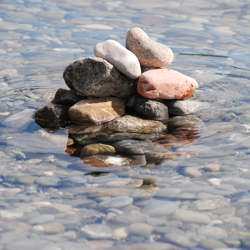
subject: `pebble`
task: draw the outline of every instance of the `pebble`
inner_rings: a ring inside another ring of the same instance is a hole
[[[165,201],[154,199],[153,199],[146,203],[145,202],[145,206],[143,208],[143,213],[148,215],[152,217],[157,217],[166,216],[175,212],[178,208],[180,204],[179,202],[173,201]]]
[[[113,65],[121,72],[128,77],[132,79],[136,79],[137,78],[141,75],[141,71],[140,64],[137,57],[130,51],[124,47],[119,43],[117,41],[111,40],[106,40],[106,41],[98,43],[95,47],[95,51],[94,52],[96,57],[99,57],[104,59],[111,63]]]
[[[216,186],[220,186],[222,182],[222,180],[218,178],[211,178],[207,180],[209,181],[208,182],[213,185]]]
[[[112,120],[119,117],[125,113],[125,108],[124,103],[121,99],[115,98],[109,97],[111,98],[99,98],[83,100],[70,107],[68,114],[71,120],[72,121],[77,124],[82,124],[87,123],[94,124],[98,125]]]
[[[30,125],[33,120],[34,109],[26,109],[22,111],[9,116],[5,119],[4,119],[2,123],[4,126],[14,128],[20,130],[24,130]]]
[[[53,177],[44,176],[37,178],[35,182],[37,183],[35,184],[37,184],[48,187],[53,187],[57,186],[60,180],[58,177]]]
[[[64,79],[69,88],[74,90],[77,95],[85,97],[111,97],[109,96],[125,98],[132,95],[136,91],[135,87],[134,82],[126,77],[122,74],[111,64],[105,60],[101,58],[88,58],[76,61],[68,66],[65,70],[63,74]]]
[[[212,250],[216,249],[220,250],[219,249],[223,250],[224,249],[228,249],[226,245],[220,241],[215,239],[206,239],[202,240],[199,244],[199,246],[203,249]]]
[[[203,171],[210,172],[217,172],[221,171],[221,165],[218,163],[211,163],[209,164],[203,168],[205,170]]]
[[[120,208],[128,206],[132,204],[133,202],[133,198],[126,196],[121,196],[119,197],[109,198],[106,200],[100,203],[100,206],[106,208]]]
[[[3,219],[8,219],[12,220],[21,218],[22,216],[23,218],[23,213],[18,211],[4,210],[0,210],[0,218]]]
[[[51,103],[36,111],[35,115],[34,116],[36,123],[38,123],[42,128],[46,128],[52,130],[56,130],[67,125],[68,123],[68,116],[67,111],[68,113],[68,107],[64,105],[53,104]]]
[[[169,114],[175,116],[182,115],[186,115],[193,114],[197,112],[203,108],[205,104],[203,105],[200,101],[194,100],[180,100],[176,101],[166,101],[165,104],[167,105],[169,112]]]
[[[149,37],[143,30],[137,27],[134,27],[128,31],[126,41],[126,47],[135,54],[138,58],[141,64],[142,65],[150,67],[154,67],[159,68],[169,66],[172,62],[174,58],[174,54],[170,48],[164,45],[154,41],[151,39]]]
[[[118,228],[113,231],[113,239],[118,240],[123,240],[127,238],[128,236],[127,230],[125,228],[121,227],[122,228]]]
[[[61,88],[59,88],[56,92],[54,97],[52,101],[51,102],[55,104],[65,105],[67,106],[71,106],[75,104],[81,100],[81,98],[77,96],[74,92],[74,91]]]
[[[198,212],[190,210],[182,209],[178,209],[175,211],[175,215],[176,219],[178,219],[185,222],[200,224],[209,224],[211,220],[209,215],[205,213]]]
[[[115,152],[116,152],[114,147],[110,145],[98,143],[96,144],[91,144],[84,146],[81,150],[81,156],[93,155],[100,154],[115,154]]]
[[[197,168],[193,167],[187,167],[183,168],[183,171],[182,171],[184,175],[188,176],[192,178],[194,177],[198,177],[202,176],[202,172]]]
[[[110,122],[105,124],[105,128],[113,132],[118,132],[123,133],[121,132],[134,133],[148,134],[155,133],[160,133],[166,130],[167,127],[161,122],[160,121],[146,120],[133,116],[129,115],[125,115]]]
[[[198,89],[198,84],[196,80],[177,71],[173,70],[165,69],[155,69],[153,70],[149,70],[143,73],[138,80],[137,91],[139,94],[146,98],[152,99],[181,100],[191,98],[194,94],[197,87]]]
[[[204,237],[204,236],[208,238],[219,239],[224,239],[228,237],[228,236],[227,232],[223,229],[218,227],[212,226],[209,225],[209,226],[200,227],[198,231],[198,233]]]
[[[85,226],[81,228],[81,230],[84,234],[86,236],[91,239],[111,239],[113,235],[112,236],[112,231],[109,226],[102,224],[88,224],[90,225],[85,225]]]
[[[131,113],[133,113],[140,117],[151,120],[163,121],[164,122],[168,121],[169,117],[168,107],[164,104],[158,101],[152,100],[147,99],[139,96],[134,96],[129,99],[127,103],[127,107]]]
[[[34,230],[42,232],[49,234],[56,234],[64,232],[65,228],[64,228],[63,224],[57,223],[46,223],[48,224],[35,225],[33,228]]]
[[[135,235],[145,237],[147,238],[150,237],[153,231],[153,227],[151,225],[144,223],[134,223],[130,225],[129,224],[128,231],[130,235]]]

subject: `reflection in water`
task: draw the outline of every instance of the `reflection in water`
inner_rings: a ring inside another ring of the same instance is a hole
[[[174,152],[174,148],[180,146],[193,143],[199,136],[202,125],[202,121],[198,117],[191,115],[187,116],[179,116],[170,119],[168,123],[168,133],[156,134],[119,133],[114,133],[110,131],[101,131],[98,126],[87,127],[76,127],[76,126],[69,128],[68,142],[65,151],[72,156],[80,157],[85,164],[97,167],[128,166],[145,166],[148,164],[159,164],[168,159],[174,159],[179,156],[189,157],[190,155],[186,154],[183,152]]]

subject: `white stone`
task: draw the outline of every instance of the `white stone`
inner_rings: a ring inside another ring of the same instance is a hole
[[[106,41],[98,43],[95,48],[95,55],[102,58],[106,60],[113,65],[121,72],[128,77],[132,79],[136,79],[137,78],[141,75],[141,71],[140,64],[138,59],[134,54],[119,43],[114,40],[106,40]]]

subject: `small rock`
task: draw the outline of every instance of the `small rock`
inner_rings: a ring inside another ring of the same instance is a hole
[[[112,98],[99,98],[93,99],[83,100],[70,107],[68,114],[71,120],[75,123],[81,124],[82,123],[88,123],[101,124],[112,120],[124,114],[125,112],[124,102],[120,99],[110,97]]]
[[[122,240],[127,238],[128,234],[125,228],[121,227],[122,228],[118,228],[113,231],[113,239],[118,240]]]
[[[169,66],[172,62],[174,58],[174,54],[170,48],[164,45],[154,41],[150,39],[148,35],[141,29],[137,27],[134,27],[128,31],[127,36],[126,43],[126,47],[134,53],[138,58],[141,64],[142,65],[150,67],[154,67],[159,68]]]
[[[81,150],[81,156],[86,155],[84,156],[89,155],[106,154],[115,154],[115,152],[116,152],[114,147],[110,145],[98,143],[96,144],[91,144],[84,146]]]
[[[70,90],[59,88],[56,92],[54,97],[52,101],[52,103],[57,104],[69,106],[71,106],[80,101],[82,99],[76,95],[72,90]]]
[[[202,176],[202,175],[201,171],[197,168],[193,167],[186,167],[182,169],[182,173],[187,176],[192,177],[198,177]]]
[[[37,225],[33,227],[34,229],[34,230],[42,232],[49,234],[56,234],[64,232],[64,228],[65,229],[63,225],[59,223],[49,223],[47,224]]]
[[[118,70],[128,77],[132,79],[136,79],[137,78],[141,75],[141,71],[140,64],[137,57],[130,51],[124,47],[119,43],[113,40],[107,40],[105,41],[97,44],[95,48],[95,56],[102,58],[106,60],[116,67]]]
[[[145,237],[150,237],[151,234],[153,230],[153,227],[151,225],[144,223],[135,223],[131,224],[128,228],[128,231],[130,235],[135,235]]]
[[[37,178],[35,182],[40,185],[48,187],[53,187],[57,186],[60,180],[59,178],[55,177],[42,176],[42,177]]]
[[[76,61],[68,66],[65,70],[63,76],[65,81],[69,88],[74,90],[78,95],[88,97],[109,97],[111,96],[124,98],[132,95],[135,91],[135,87],[134,82],[128,79],[122,74],[111,64],[105,60],[101,58],[88,58]]]
[[[208,214],[203,213],[189,210],[183,209],[178,209],[175,211],[175,215],[176,219],[186,222],[194,223],[199,224],[208,224],[211,220]]]
[[[156,187],[157,185],[156,179],[153,177],[147,177],[143,178],[143,179],[141,187],[147,187],[151,186],[152,187]]]
[[[198,86],[198,84],[195,79],[192,78],[174,70],[164,69],[156,69],[154,70],[150,70],[143,73],[140,77],[138,82],[137,89],[138,93],[146,98],[153,99],[181,100],[190,98],[194,95],[195,91]]]
[[[211,250],[218,249],[218,250],[221,249],[228,249],[226,245],[220,241],[219,240],[211,239],[206,239],[202,240],[199,244],[199,246],[203,249]]]
[[[91,156],[83,157],[82,159],[85,164],[96,167],[115,167],[126,166],[131,165],[131,160],[125,157],[117,156],[99,155],[93,155],[95,156]]]
[[[56,130],[60,128],[60,127],[64,127],[68,124],[69,124],[67,112],[68,112],[68,107],[64,105],[53,104],[51,103],[36,111],[34,118],[35,120],[41,127],[53,130]]]
[[[144,134],[153,133],[160,133],[166,130],[167,127],[163,123],[159,121],[147,120],[141,119],[133,116],[127,115],[125,115],[105,124],[105,128],[111,131],[116,132],[138,133]]]
[[[106,200],[100,203],[100,206],[106,208],[120,208],[128,206],[132,204],[133,202],[133,198],[126,196],[121,196],[119,197],[109,198]]]
[[[221,169],[221,165],[218,163],[212,163],[208,164],[206,167],[202,168],[205,170],[203,171],[210,172],[219,172]]]
[[[139,116],[146,119],[162,121],[164,122],[168,121],[169,117],[168,107],[162,103],[158,101],[151,100],[138,96],[133,96],[128,100],[127,105],[128,109],[133,113],[134,113]]]
[[[201,102],[194,100],[180,100],[178,101],[166,101],[165,104],[167,105],[169,112],[170,115],[187,115],[195,113],[205,106]]]
[[[108,239],[112,238],[112,232],[109,226],[101,224],[88,224],[90,225],[85,225],[85,226],[81,228],[81,230],[88,238],[93,239]]]

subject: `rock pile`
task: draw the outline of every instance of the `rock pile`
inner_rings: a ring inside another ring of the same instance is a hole
[[[98,166],[137,164],[144,165],[151,162],[156,162],[171,157],[168,149],[156,141],[166,135],[169,116],[186,115],[195,112],[199,107],[199,102],[191,100],[186,100],[194,95],[198,84],[195,79],[169,68],[174,58],[172,50],[168,47],[152,40],[142,29],[135,27],[127,32],[126,48],[114,40],[108,40],[97,44],[94,49],[95,57],[76,61],[66,67],[63,77],[69,89],[58,89],[51,103],[36,112],[35,117],[36,122],[42,127],[53,130],[70,125],[69,132],[68,152],[75,155],[80,155],[86,163]]]

